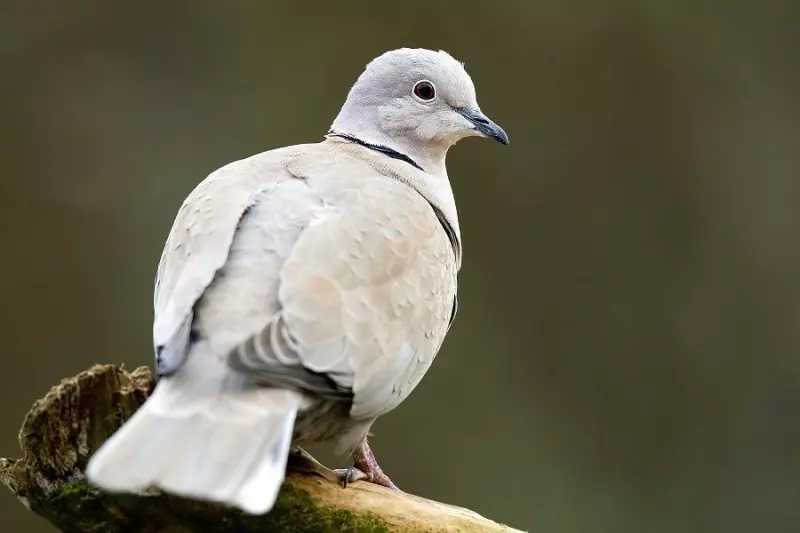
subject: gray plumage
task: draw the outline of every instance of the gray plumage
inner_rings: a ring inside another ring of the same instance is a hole
[[[148,402],[93,457],[86,471],[90,481],[109,491],[139,491],[152,485],[183,496],[226,502],[253,514],[271,509],[283,478],[290,443],[332,441],[341,452],[350,452],[365,439],[373,420],[400,404],[422,379],[444,340],[456,308],[456,278],[461,262],[461,240],[455,203],[444,163],[447,149],[463,136],[484,135],[508,142],[502,130],[479,113],[472,82],[461,64],[443,52],[403,49],[384,54],[370,63],[351,91],[324,142],[271,150],[224,166],[207,177],[185,200],[174,222],[158,268],[154,301],[154,342],[160,381]],[[414,93],[419,80],[431,82],[437,94],[428,102]]]

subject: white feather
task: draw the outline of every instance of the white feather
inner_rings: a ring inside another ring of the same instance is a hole
[[[238,376],[228,375],[221,378],[220,372],[213,372],[214,358],[200,355],[195,349],[178,375],[161,380],[150,398],[119,431],[110,438],[90,460],[85,474],[91,483],[108,492],[139,492],[152,487],[193,499],[218,501],[241,509],[252,514],[264,514],[272,508],[283,480],[296,415],[304,400],[297,392],[277,389],[243,389]],[[198,370],[197,361],[205,366]]]

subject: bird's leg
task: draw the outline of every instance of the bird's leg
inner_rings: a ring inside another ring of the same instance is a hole
[[[364,439],[356,448],[353,453],[354,464],[346,470],[336,470],[342,477],[342,484],[345,488],[348,483],[359,480],[363,480],[395,490],[400,490],[382,470],[366,439]]]
[[[320,463],[312,456],[299,446],[292,446],[287,461],[287,471],[311,473],[341,484],[345,488],[350,483],[362,480],[396,490],[400,490],[381,469],[366,439],[353,451],[353,465],[346,469],[331,470]]]

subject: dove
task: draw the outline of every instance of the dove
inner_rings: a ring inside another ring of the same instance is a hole
[[[462,242],[455,201],[445,164],[447,150],[463,137],[478,136],[509,144],[507,133],[480,110],[472,80],[461,63],[444,51],[404,48],[387,52],[370,61],[351,89],[323,141],[274,149],[224,165],[200,182],[181,205],[164,247],[155,280],[153,336],[158,382],[144,405],[90,458],[85,472],[90,483],[109,492],[138,493],[153,488],[188,498],[220,502],[252,514],[266,514],[275,503],[290,456],[309,443],[330,443],[338,453],[352,455],[353,467],[336,473],[346,481],[362,480],[397,488],[381,469],[366,439],[374,420],[398,406],[419,384],[443,343],[457,311],[457,277],[462,261]]]

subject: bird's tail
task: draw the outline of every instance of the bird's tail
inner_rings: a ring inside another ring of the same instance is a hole
[[[294,391],[275,389],[237,389],[228,393],[216,381],[217,394],[186,394],[187,381],[170,377],[162,379],[149,399],[120,430],[109,439],[90,460],[86,472],[88,480],[100,488],[112,492],[139,492],[152,486],[188,498],[219,501],[253,514],[264,514],[272,508],[284,477],[295,417],[303,397]]]

